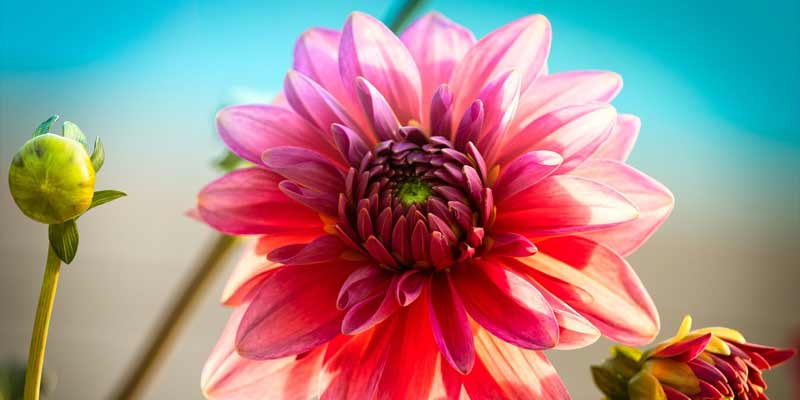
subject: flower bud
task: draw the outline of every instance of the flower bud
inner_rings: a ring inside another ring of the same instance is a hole
[[[95,170],[89,155],[81,143],[72,139],[48,133],[35,136],[24,144],[14,156],[9,171],[9,182],[10,192],[16,204],[25,215],[37,221],[48,224],[59,224],[79,216],[90,207],[94,193],[95,177]]]

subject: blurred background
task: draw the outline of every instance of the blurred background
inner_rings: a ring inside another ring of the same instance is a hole
[[[89,137],[102,136],[108,157],[96,187],[127,190],[129,196],[80,219],[81,248],[75,262],[63,269],[47,351],[47,368],[58,376],[54,399],[104,399],[135,356],[175,290],[213,235],[210,229],[184,216],[199,189],[218,174],[212,164],[223,148],[213,129],[213,113],[226,103],[267,99],[281,89],[296,37],[310,26],[340,27],[351,10],[360,10],[384,19],[395,6],[389,1],[83,1],[0,1],[0,175],[4,181],[12,155],[42,120],[55,113],[78,123]],[[692,313],[699,325],[728,325],[742,330],[750,341],[786,347],[800,340],[800,73],[800,2],[795,0],[733,1],[692,0],[664,1],[437,1],[429,1],[423,10],[438,10],[482,36],[503,24],[529,13],[543,13],[551,20],[554,34],[549,70],[606,69],[621,73],[626,86],[614,104],[622,111],[640,115],[644,125],[630,162],[665,183],[677,197],[675,212],[660,231],[630,259],[659,307],[663,326],[661,339],[672,335],[684,313]],[[26,358],[46,250],[46,227],[27,220],[14,206],[5,182],[0,185],[0,360]],[[229,313],[217,303],[223,280],[219,280],[181,337],[175,349],[145,396],[154,399],[200,399],[200,370]],[[575,399],[599,398],[587,368],[605,356],[610,342],[604,340],[579,351],[548,352]],[[767,374],[770,398],[789,399],[796,395],[794,365]]]

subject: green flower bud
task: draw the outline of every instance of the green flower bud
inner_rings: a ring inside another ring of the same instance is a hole
[[[94,193],[95,173],[91,158],[82,144],[76,140],[49,133],[35,136],[23,145],[13,158],[9,171],[9,185],[11,194],[16,204],[25,215],[37,221],[48,224],[59,224],[77,217],[90,207]]]

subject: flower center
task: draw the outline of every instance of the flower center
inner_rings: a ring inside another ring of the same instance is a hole
[[[380,142],[355,165],[351,166],[346,179],[346,188],[339,198],[336,232],[346,243],[367,253],[379,266],[396,271],[411,269],[445,269],[478,255],[483,244],[484,232],[493,218],[494,208],[491,190],[485,186],[486,172],[482,157],[474,148],[464,151],[456,148],[443,136],[426,136],[418,127],[405,126],[398,131],[395,139]]]
[[[401,183],[397,195],[401,202],[407,206],[414,204],[420,204],[424,202],[428,199],[432,192],[430,185],[427,184],[415,178],[405,182]]]

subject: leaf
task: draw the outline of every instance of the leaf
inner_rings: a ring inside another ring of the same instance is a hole
[[[112,201],[122,197],[127,196],[127,194],[123,192],[115,190],[102,190],[95,192],[90,205],[89,209],[91,209],[101,205]]]
[[[45,134],[50,132],[50,128],[53,122],[54,122],[60,117],[57,115],[53,115],[39,125],[33,133],[32,137],[34,137]]]
[[[64,121],[62,128],[62,133],[64,137],[77,141],[83,145],[83,147],[88,149],[88,143],[87,139],[85,135],[77,125],[69,121]]]
[[[250,163],[242,159],[235,154],[231,152],[226,150],[224,154],[215,162],[216,167],[223,172],[228,172],[251,165]]]
[[[103,144],[98,136],[95,141],[94,149],[90,157],[92,164],[94,168],[95,172],[99,172],[104,163],[105,156]]]
[[[77,252],[79,241],[79,235],[75,219],[59,224],[51,224],[48,228],[48,235],[51,247],[58,257],[63,261],[68,264],[73,260]]]
[[[613,372],[603,367],[597,366],[591,366],[591,371],[593,379],[597,387],[611,400],[627,400],[627,382]]]

